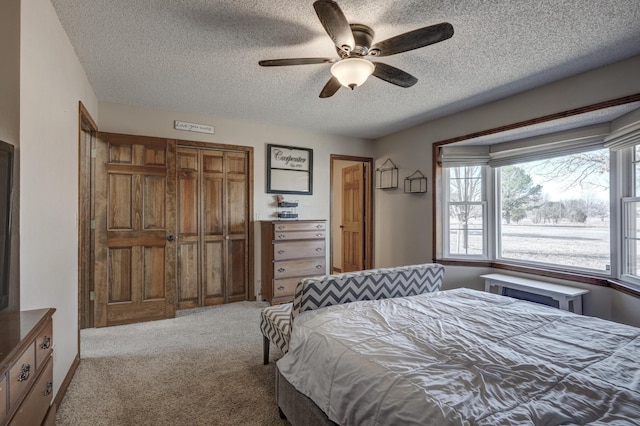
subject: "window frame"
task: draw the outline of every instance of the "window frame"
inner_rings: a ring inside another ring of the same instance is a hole
[[[620,287],[640,296],[640,277],[626,273],[625,263],[629,254],[626,245],[627,239],[624,234],[626,221],[623,202],[624,196],[639,193],[639,197],[625,197],[640,200],[640,189],[636,187],[636,173],[640,173],[640,158],[636,161],[635,148],[640,149],[640,144],[620,150],[609,150],[609,194],[610,224],[609,228],[610,246],[610,270],[602,270],[501,257],[502,242],[501,235],[502,230],[499,168],[493,168],[487,164],[476,164],[481,170],[483,202],[487,205],[483,208],[484,220],[484,255],[467,255],[450,252],[448,232],[450,226],[448,216],[449,207],[450,175],[448,171],[452,166],[437,165],[436,172],[442,178],[436,180],[443,185],[434,192],[443,196],[440,202],[439,220],[435,220],[433,224],[441,224],[436,233],[440,238],[435,239],[433,244],[441,244],[436,261],[453,264],[465,261],[467,266],[488,266],[572,280],[578,280],[592,284]],[[585,148],[583,152],[593,151],[593,148]],[[561,157],[568,154],[557,154]]]
[[[636,269],[639,271],[636,275],[629,273],[627,267],[629,258],[630,260],[629,246],[628,242],[631,240],[640,241],[640,235],[632,238],[627,233],[629,221],[629,210],[627,207],[632,203],[636,203],[640,204],[640,197],[623,197],[621,200],[622,224],[621,243],[622,247],[620,251],[621,254],[620,259],[621,266],[620,271],[620,276],[623,281],[629,282],[640,287],[640,265],[636,265]]]
[[[621,198],[626,192],[630,185],[628,177],[623,177],[623,156],[619,155],[624,151],[618,150],[610,156],[611,166],[618,171],[611,178],[611,197],[610,201],[611,217],[611,248],[612,258],[610,275],[604,276],[592,272],[582,273],[554,267],[542,267],[530,264],[524,265],[513,262],[506,262],[495,259],[460,259],[444,256],[443,249],[443,172],[444,168],[439,160],[440,147],[458,142],[495,135],[559,120],[633,103],[640,102],[640,93],[638,93],[576,108],[470,133],[432,143],[433,191],[434,197],[432,221],[435,237],[432,241],[434,257],[433,261],[446,265],[501,269],[507,271],[538,275],[558,279],[580,282],[592,285],[608,287],[640,299],[640,285],[621,276],[621,253],[622,248],[621,233],[622,222],[621,217]],[[490,212],[488,226],[497,226],[495,212]],[[496,249],[490,247],[492,254]],[[493,203],[489,202],[489,211]]]
[[[515,264],[543,268],[555,269],[583,274],[593,274],[604,277],[610,278],[614,269],[613,264],[617,262],[614,258],[614,253],[611,249],[613,236],[613,230],[616,224],[617,216],[614,217],[611,207],[611,195],[613,187],[612,183],[616,174],[616,167],[611,158],[615,156],[615,152],[609,150],[609,162],[610,166],[609,179],[609,217],[610,221],[609,228],[609,243],[610,247],[609,254],[609,270],[598,269],[566,265],[555,263],[548,263],[537,261],[506,257],[503,256],[502,225],[502,169],[506,166],[502,166],[491,168],[490,174],[495,177],[495,215],[496,231],[489,237],[494,239],[496,249],[492,254],[492,258],[499,262],[507,264]],[[526,159],[524,161],[514,163],[513,165],[525,164],[533,161]],[[576,154],[594,151],[588,148],[583,151],[576,152]],[[553,158],[565,157],[572,154],[560,154]],[[605,150],[604,146],[599,150]]]
[[[443,238],[443,253],[446,253],[445,257],[448,259],[473,259],[484,260],[489,259],[488,230],[489,230],[488,223],[491,217],[488,211],[489,205],[487,198],[488,192],[486,182],[487,171],[485,167],[478,165],[480,168],[480,189],[481,187],[480,201],[454,202],[450,202],[451,175],[449,171],[452,167],[445,168],[446,172],[443,175],[443,191],[447,201],[443,203],[443,208],[442,212],[443,224],[442,234]],[[483,235],[482,246],[482,254],[466,254],[458,253],[452,254],[450,244],[450,233],[451,231],[449,217],[449,210],[452,205],[464,205],[481,206],[482,210],[482,231]],[[463,166],[458,167],[477,167],[475,166]]]

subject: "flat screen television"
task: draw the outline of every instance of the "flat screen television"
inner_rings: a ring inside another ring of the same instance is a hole
[[[0,311],[7,308],[9,304],[10,281],[11,247],[11,222],[13,167],[14,149],[12,145],[0,141]]]

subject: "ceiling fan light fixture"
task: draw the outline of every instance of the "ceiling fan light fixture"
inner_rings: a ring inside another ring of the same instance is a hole
[[[352,89],[363,84],[374,71],[375,65],[371,62],[367,60],[359,58],[346,58],[335,63],[331,68],[331,74],[344,86]]]

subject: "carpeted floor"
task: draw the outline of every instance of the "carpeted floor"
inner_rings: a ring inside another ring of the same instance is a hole
[[[264,304],[256,302],[240,302],[221,306],[179,311],[175,319],[104,328],[82,330],[81,335],[81,362],[59,408],[56,420],[58,426],[101,425],[289,425],[280,419],[275,399],[274,362],[282,355],[277,348],[271,347],[271,362],[268,366],[262,365],[262,336],[259,330],[259,314]]]

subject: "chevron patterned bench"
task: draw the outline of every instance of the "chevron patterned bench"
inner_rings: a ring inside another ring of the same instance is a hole
[[[441,289],[442,281],[444,274],[444,266],[437,264],[420,264],[399,267],[375,269],[317,277],[304,278],[297,284],[293,302],[285,304],[270,306],[262,310],[260,328],[263,335],[263,349],[264,365],[268,364],[270,344],[274,344],[284,353],[288,352],[289,339],[292,323],[296,316],[305,311],[339,304],[365,300],[373,300],[397,297],[402,297],[437,291]]]

